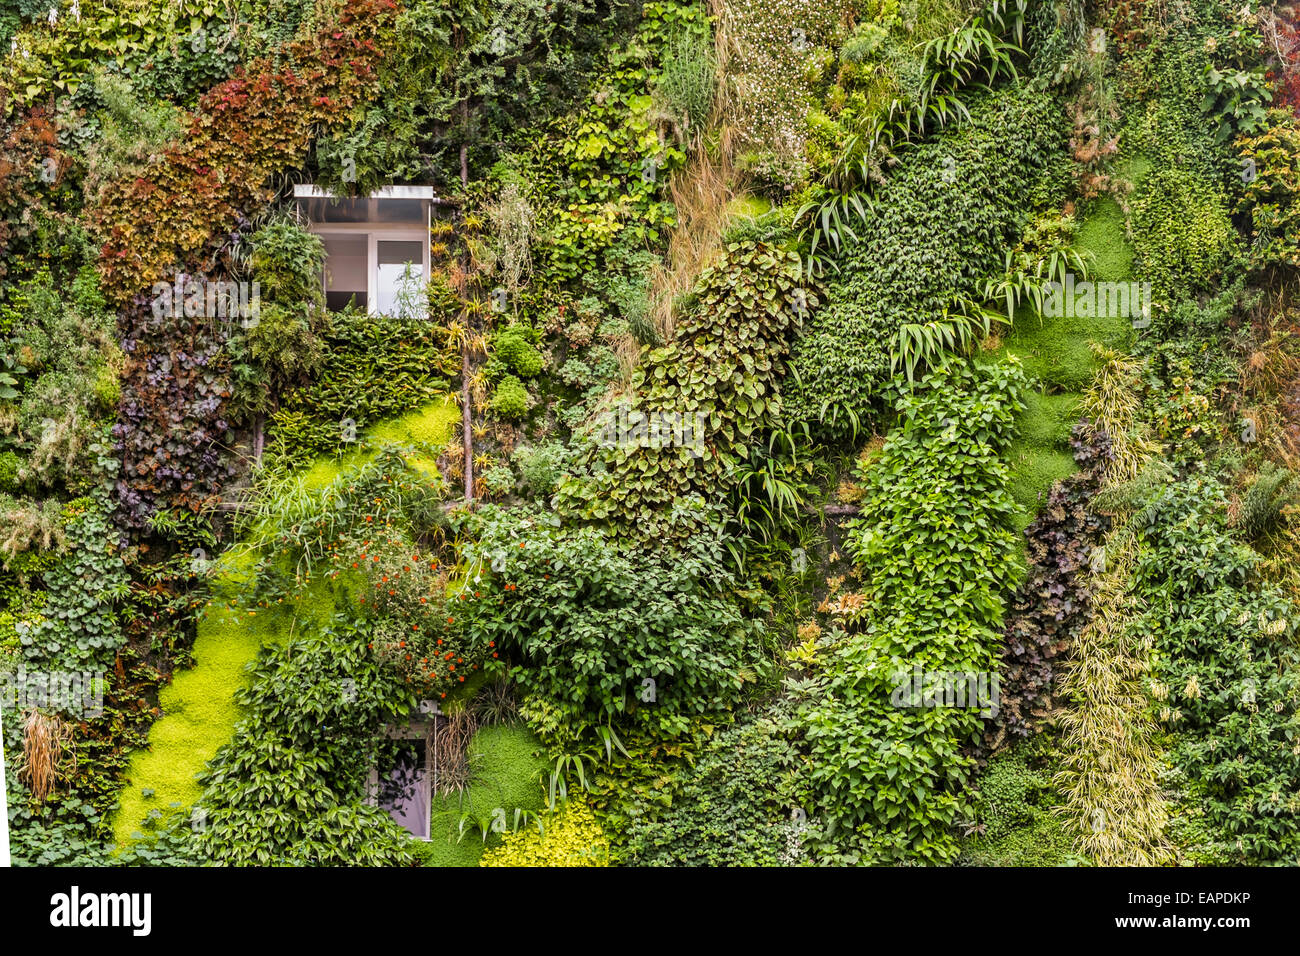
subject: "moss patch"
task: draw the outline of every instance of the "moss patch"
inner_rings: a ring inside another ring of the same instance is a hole
[[[1124,214],[1118,204],[1109,197],[1104,197],[1097,202],[1093,211],[1081,224],[1076,235],[1076,247],[1080,252],[1092,253],[1089,265],[1089,278],[1099,281],[1121,281],[1130,278],[1135,251],[1126,238]]]
[[[1010,451],[1012,478],[1010,491],[1019,508],[1014,520],[1017,532],[1022,532],[1038,513],[1053,483],[1076,471],[1069,445],[1070,431],[1077,420],[1079,395],[1091,382],[1098,366],[1090,344],[1096,342],[1112,348],[1126,349],[1132,338],[1131,318],[1123,317],[1042,316],[1027,307],[1018,312],[1013,328],[1005,337],[997,355],[1016,355],[1038,390],[1029,395],[1018,423],[1019,438]],[[1134,253],[1125,237],[1123,212],[1113,200],[1106,198],[1098,202],[1090,216],[1081,223],[1076,238],[1076,248],[1092,254],[1089,275],[1091,281],[1117,282],[1130,280]]]
[[[407,461],[415,469],[431,475],[437,473],[434,452],[447,444],[461,416],[460,410],[454,399],[448,398],[430,404],[406,416],[378,424],[365,433],[356,450],[338,458],[320,459],[302,473],[303,487],[313,490],[323,489],[344,472],[373,460],[380,448],[388,444],[406,445],[427,449],[431,454],[414,454]]]
[[[473,779],[466,793],[460,796],[436,798],[433,805],[430,840],[415,847],[420,859],[426,866],[478,866],[485,848],[501,845],[500,837],[490,832],[484,843],[477,821],[489,821],[497,807],[504,811],[509,826],[513,821],[515,807],[538,813],[547,802],[542,782],[549,765],[538,739],[524,727],[490,726],[479,730],[471,741],[468,753]],[[470,818],[466,822],[463,838],[459,838],[462,816],[468,813]]]

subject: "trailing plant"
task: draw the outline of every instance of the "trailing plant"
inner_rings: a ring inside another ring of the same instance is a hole
[[[777,387],[783,376],[790,337],[819,300],[802,282],[796,254],[780,252],[762,244],[732,244],[724,260],[698,277],[692,311],[679,321],[673,341],[646,354],[632,381],[633,415],[680,415],[693,429],[691,440],[661,438],[656,441],[622,440],[590,447],[573,474],[562,479],[555,499],[559,514],[613,522],[619,532],[646,539],[680,542],[705,524],[704,506],[727,492],[737,480],[736,469],[750,458],[750,448],[777,419],[780,409]]]
[[[988,674],[994,669],[1002,620],[1002,594],[1014,576],[1014,539],[1009,525],[1014,506],[1006,491],[1008,472],[1004,457],[1012,439],[1025,378],[1015,364],[979,368],[950,360],[897,400],[898,427],[889,435],[879,456],[860,474],[865,489],[859,517],[850,522],[847,549],[855,559],[861,584],[860,612],[849,616],[852,632],[829,647],[826,664],[797,688],[801,703],[793,720],[805,748],[809,817],[819,831],[808,839],[818,861],[861,862],[949,862],[958,852],[953,828],[968,812],[966,793],[973,762],[962,753],[983,731],[978,709],[927,706],[903,688],[913,671]]]

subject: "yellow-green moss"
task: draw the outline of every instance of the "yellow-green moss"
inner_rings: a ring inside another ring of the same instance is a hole
[[[461,416],[459,407],[451,397],[432,403],[403,417],[378,424],[363,434],[358,449],[338,458],[320,459],[303,472],[304,487],[313,490],[324,489],[341,474],[371,461],[385,444],[407,445],[427,449],[431,454],[414,454],[407,462],[415,469],[431,475],[436,474],[436,451],[446,445]]]

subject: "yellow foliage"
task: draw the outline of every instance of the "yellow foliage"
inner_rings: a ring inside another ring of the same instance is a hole
[[[494,867],[581,867],[609,865],[609,841],[587,804],[572,800],[545,818],[541,834],[534,826],[504,834],[502,846],[485,851],[479,865]]]

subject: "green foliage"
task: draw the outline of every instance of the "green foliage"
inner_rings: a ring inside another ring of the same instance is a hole
[[[517,326],[510,326],[496,333],[493,340],[493,347],[496,357],[521,378],[533,378],[541,372],[543,364],[542,355],[529,339],[527,331]]]
[[[179,100],[224,78],[237,60],[237,45],[232,46],[232,11],[216,0],[176,3],[161,0],[132,3],[118,3],[87,7],[79,18],[63,10],[55,29],[29,29],[17,37],[20,54],[8,60],[5,81],[12,109],[37,103],[49,96],[75,93],[97,66],[111,65],[117,69],[147,76],[154,69],[161,76],[151,77],[160,95],[170,95]]]
[[[1293,473],[1270,462],[1262,467],[1242,498],[1239,512],[1234,523],[1246,541],[1256,542],[1278,528],[1282,519],[1282,509],[1293,502],[1300,491]]]
[[[199,805],[206,814],[195,838],[206,856],[226,865],[408,865],[413,861],[404,834],[383,810],[363,804],[365,781],[384,721],[407,716],[413,705],[409,691],[367,653],[367,634],[346,618],[339,617],[315,634],[265,648],[251,672],[250,686],[236,693],[247,713],[230,744],[221,750],[201,778],[206,790]]]
[[[61,560],[43,574],[48,596],[48,611],[22,638],[25,657],[35,669],[57,670],[56,665],[103,672],[109,671],[124,640],[117,613],[129,587],[129,576],[112,530],[105,496],[101,490],[91,498],[73,501],[65,507],[67,550]]]
[[[516,420],[524,417],[528,409],[528,392],[522,382],[515,375],[507,375],[497,385],[490,402],[491,409],[499,417],[508,420]]]
[[[467,558],[484,571],[474,587],[483,596],[463,603],[464,626],[477,645],[492,642],[512,659],[511,676],[523,690],[549,702],[572,727],[599,726],[613,721],[656,728],[665,735],[684,730],[688,717],[727,707],[764,668],[759,625],[745,617],[729,593],[735,582],[721,568],[723,543],[698,539],[681,548],[656,552],[629,546],[597,527],[566,528],[555,518],[518,515],[484,506],[468,528],[475,543],[466,547]]]
[[[1238,138],[1236,145],[1243,164],[1243,179],[1248,179],[1237,211],[1248,211],[1251,219],[1251,239],[1250,256],[1253,263],[1260,266],[1287,265],[1300,268],[1300,123],[1284,111],[1273,111],[1267,128],[1256,136]]]
[[[114,319],[100,294],[95,270],[87,268],[78,272],[66,293],[61,295],[50,272],[43,270],[15,288],[11,301],[0,309],[0,327],[10,326],[17,333],[11,341],[0,340],[0,380],[0,420],[7,418],[14,424],[0,430],[0,449],[12,448],[26,455],[20,471],[23,482],[44,490],[61,485],[75,494],[89,489],[104,449],[99,445],[101,423],[115,408],[116,390],[112,379],[123,358],[116,341]]]
[[[379,421],[428,404],[446,394],[447,376],[456,368],[457,360],[436,325],[349,311],[333,316],[330,328],[323,335],[324,358],[313,380],[290,390],[283,398],[280,406],[270,417],[270,435],[266,451],[268,467],[286,469],[307,464],[318,455],[341,454],[351,449],[356,436]],[[341,424],[349,418],[355,426],[355,432]],[[299,325],[292,325],[297,337],[305,334]]]
[[[654,84],[654,95],[682,133],[688,135],[705,130],[712,109],[716,83],[716,69],[714,43],[708,23],[698,18],[683,18],[674,22],[671,39],[663,47],[661,68]]]
[[[1051,782],[1051,774],[1032,753],[1032,745],[1022,745],[994,756],[978,783],[978,798],[975,804],[975,836],[964,846],[964,855],[973,865],[1042,867],[1073,864],[1078,859],[1072,852],[1071,839],[1060,816],[1053,814],[1052,809],[1060,799]]]
[[[467,171],[475,177],[499,160],[503,145],[517,140],[520,129],[561,114],[586,90],[603,40],[626,26],[635,8],[606,8],[586,0],[496,0],[486,3],[422,1],[403,5],[397,20],[392,56],[386,58],[377,78],[386,95],[353,118],[352,123],[323,138],[317,149],[318,182],[345,191],[368,191],[391,182],[428,177],[441,184],[460,183],[460,149],[465,148]]]
[[[522,446],[516,449],[512,456],[512,462],[519,469],[521,487],[529,495],[539,498],[549,498],[554,491],[561,477],[570,466],[572,454],[563,443],[553,441],[533,446]]]
[[[320,237],[302,228],[287,218],[270,221],[250,237],[253,277],[259,282],[261,293],[286,306],[319,306],[323,298],[320,280],[325,258],[324,244]]]
[[[1014,363],[979,370],[952,361],[931,374],[896,403],[900,425],[889,436],[879,458],[861,475],[866,491],[846,545],[858,564],[866,610],[852,633],[833,643],[826,665],[800,688],[802,703],[794,719],[810,758],[806,771],[813,809],[809,816],[821,831],[814,844],[821,859],[864,863],[952,861],[958,849],[952,830],[968,811],[965,790],[973,763],[962,751],[982,730],[976,709],[898,706],[899,671],[991,673],[1000,641],[1002,595],[1014,574],[1015,541],[1008,525],[1014,507],[1006,492],[1007,467],[1004,461],[1025,382]]]
[[[817,297],[802,284],[797,256],[762,245],[729,245],[724,259],[697,279],[693,309],[677,323],[674,341],[648,352],[633,377],[636,413],[699,416],[703,429],[690,443],[621,441],[591,446],[573,473],[562,480],[556,497],[560,514],[617,522],[621,530],[647,538],[680,540],[702,525],[704,504],[727,492],[736,480],[736,469],[780,412],[777,384],[782,379],[790,335],[817,304]]]
[[[1001,74],[1017,74],[1011,58],[1023,40],[1026,0],[996,0],[981,13],[960,24],[950,20],[965,13],[956,5],[937,4],[925,26],[895,21],[889,28],[878,22],[862,25],[842,50],[841,86],[833,90],[831,99],[847,123],[835,125],[839,136],[826,135],[832,154],[824,184],[820,184],[815,197],[796,212],[796,223],[803,222],[811,260],[821,263],[826,246],[838,256],[847,241],[858,239],[856,225],[869,225],[870,190],[883,178],[883,168],[901,148],[959,120],[970,121],[971,111],[962,97],[965,90],[989,89]],[[1004,41],[1003,36],[1014,35],[1016,43]]]
[[[1271,589],[1247,583],[1256,557],[1226,534],[1223,490],[1212,481],[1191,478],[1160,490],[1134,518],[1142,549],[1134,578],[1147,610],[1134,625],[1151,640],[1155,657],[1150,688],[1155,713],[1170,735],[1170,759],[1179,776],[1182,799],[1171,826],[1193,861],[1220,865],[1293,860],[1299,848],[1300,754],[1295,745],[1300,719],[1296,706],[1300,661],[1294,638],[1295,607]]]
[[[793,804],[790,775],[794,760],[792,750],[776,720],[766,717],[729,727],[713,736],[666,809],[637,818],[628,831],[624,863],[642,866],[775,866],[797,862],[800,850],[796,825],[790,822]]]
[[[517,846],[530,833],[536,836],[536,823],[546,806],[543,784],[547,763],[536,738],[524,727],[500,724],[479,728],[466,749],[466,764],[470,773],[468,785],[461,790],[434,796],[429,842],[412,841],[409,845],[423,866],[463,866],[492,865],[496,854],[505,845]],[[507,830],[500,833],[502,815]]]
[[[180,134],[181,128],[176,109],[167,102],[149,102],[125,76],[98,68],[78,99],[94,101],[99,107],[98,116],[100,135],[89,151],[88,189],[93,195],[99,183],[125,170],[142,168],[152,155],[162,150],[169,141]]]
[[[1134,201],[1134,242],[1138,259],[1138,275],[1152,283],[1154,297],[1168,299],[1177,289],[1184,295],[1209,290],[1216,276],[1236,250],[1237,236],[1228,214],[1225,200],[1218,188],[1186,168],[1169,166],[1156,169],[1144,182]]]
[[[827,306],[817,312],[793,353],[794,384],[786,390],[788,416],[821,436],[841,440],[866,429],[877,410],[890,375],[890,347],[904,325],[923,327],[960,313],[963,300],[978,301],[983,280],[1004,271],[1005,249],[1020,237],[1024,221],[1022,200],[1065,146],[1057,105],[1045,94],[1020,90],[985,100],[973,110],[972,123],[951,130],[919,147],[879,191],[861,241],[850,244],[840,263],[842,270],[826,287]]]
[[[1272,100],[1272,91],[1262,71],[1221,70],[1208,63],[1205,70],[1206,91],[1202,104],[1202,110],[1210,115],[1217,127],[1216,140],[1223,144],[1238,135],[1250,135],[1258,132],[1266,125],[1267,105]]]

